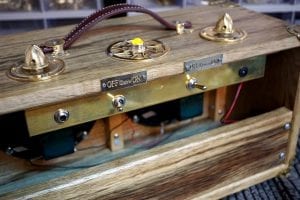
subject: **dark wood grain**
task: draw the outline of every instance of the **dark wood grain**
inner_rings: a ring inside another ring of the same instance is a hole
[[[256,199],[271,200],[275,199],[278,200],[291,200],[300,199],[300,143],[298,138],[297,153],[293,165],[291,166],[291,170],[287,176],[281,176],[264,182],[253,186],[247,189],[235,194],[228,196],[222,200],[258,200]],[[251,195],[245,195],[249,192],[246,191],[250,189]]]

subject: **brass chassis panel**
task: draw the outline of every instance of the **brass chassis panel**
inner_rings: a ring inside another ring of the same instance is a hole
[[[171,76],[160,79],[154,80],[145,84],[134,87],[107,92],[103,92],[97,95],[89,96],[82,98],[43,107],[36,108],[28,110],[25,113],[30,136],[38,135],[47,132],[102,118],[110,116],[119,113],[112,105],[112,101],[111,96],[122,94],[126,97],[127,101],[125,106],[123,112],[127,112],[133,110],[160,103],[179,98],[203,92],[204,91],[198,89],[188,90],[185,84],[187,74],[181,74],[179,75]],[[207,90],[212,90],[221,87],[258,78],[263,77],[266,57],[264,56],[258,56],[253,58],[237,62],[232,63],[209,69],[192,73],[189,75],[196,78],[200,84],[207,86]],[[65,109],[69,111],[70,115],[69,120],[61,124],[56,123],[53,117],[54,113],[59,109]],[[243,66],[248,66],[248,75],[244,77],[240,77],[238,73],[239,69]]]

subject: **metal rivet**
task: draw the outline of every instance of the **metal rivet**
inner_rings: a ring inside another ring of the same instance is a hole
[[[219,115],[223,114],[223,110],[221,109],[219,109],[218,112]]]
[[[279,160],[282,161],[286,160],[285,159],[285,153],[284,152],[280,152],[279,156]]]
[[[83,135],[86,136],[88,135],[88,132],[87,131],[83,131]]]
[[[248,67],[243,66],[243,67],[240,68],[238,74],[239,72],[239,76],[241,77],[245,77],[248,73]]]
[[[6,152],[6,154],[11,155],[15,152],[14,151],[12,147],[7,147]]]
[[[118,139],[119,138],[119,134],[117,133],[114,134],[114,139]]]
[[[133,118],[133,122],[138,123],[140,119],[139,118],[137,115],[134,115]]]
[[[284,128],[285,130],[289,130],[291,128],[291,124],[290,123],[286,123],[285,125],[284,123]]]

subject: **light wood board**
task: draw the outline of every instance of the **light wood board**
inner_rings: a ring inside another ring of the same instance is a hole
[[[240,8],[228,8],[213,6],[177,10],[161,13],[164,18],[169,21],[179,20],[183,21],[188,20],[192,22],[194,30],[192,34],[177,35],[175,31],[166,30],[159,24],[148,16],[141,15],[137,16],[108,20],[84,34],[69,51],[70,55],[65,59],[66,69],[63,74],[49,81],[30,83],[19,82],[8,78],[5,74],[12,64],[24,57],[24,51],[29,44],[40,44],[50,39],[61,38],[69,32],[73,26],[1,37],[0,44],[0,114],[2,114],[67,100],[101,92],[100,79],[146,70],[148,74],[148,81],[171,75],[183,73],[183,62],[218,54],[224,54],[224,63],[232,62],[259,55],[271,53],[300,46],[297,38],[287,32],[285,23],[277,19]],[[167,55],[154,60],[143,62],[124,62],[109,58],[106,54],[106,48],[111,44],[119,40],[130,39],[137,36],[141,37],[145,40],[157,39],[169,46],[171,50]],[[214,25],[218,18],[226,12],[230,13],[235,23],[235,26],[244,29],[249,35],[244,41],[233,44],[226,44],[207,41],[199,37],[199,32],[202,28]]]
[[[120,159],[67,176],[5,195],[0,197],[4,199],[55,199],[59,198],[70,199],[93,199],[97,198],[104,199],[162,198],[179,199],[209,197],[218,198],[265,180],[278,174],[288,167],[283,164],[285,160],[280,160],[279,153],[287,151],[288,139],[288,132],[282,128],[284,124],[291,121],[292,112],[284,108],[280,109],[230,125],[214,129],[210,131],[171,143],[134,155]],[[254,174],[256,178],[251,178]]]

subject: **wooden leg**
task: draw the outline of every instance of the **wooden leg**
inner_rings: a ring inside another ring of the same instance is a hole
[[[124,126],[122,126],[127,120],[128,119],[126,115],[124,114],[120,114],[118,115],[112,116],[107,119],[106,122],[106,132],[108,140],[108,145],[111,150],[112,151],[116,151],[124,148],[124,135],[126,130],[124,130]]]
[[[220,121],[223,116],[225,113],[226,97],[227,91],[227,87],[223,87],[216,90],[215,93],[211,93],[209,101],[210,106],[210,110],[209,114],[210,118],[211,118],[215,121]]]
[[[103,120],[100,119],[95,122],[93,126],[89,132],[88,137],[86,138],[77,145],[77,148],[80,149],[88,148],[93,147],[105,145],[106,141],[106,137],[104,128],[104,124]]]

